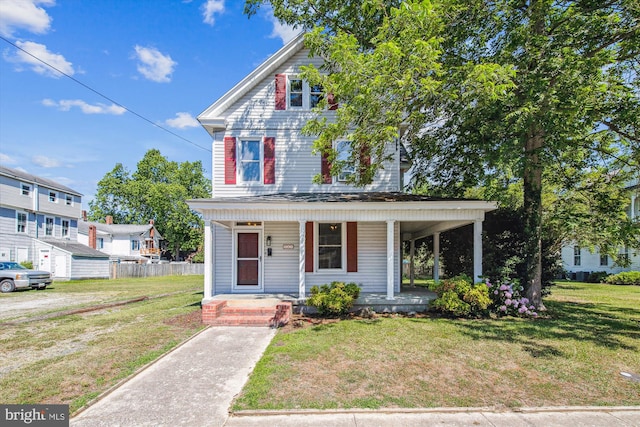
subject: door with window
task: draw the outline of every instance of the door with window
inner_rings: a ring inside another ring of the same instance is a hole
[[[255,231],[236,231],[235,266],[235,273],[234,290],[241,292],[243,291],[254,292],[262,289],[262,281],[261,260],[262,262],[261,249],[262,235],[260,231]]]

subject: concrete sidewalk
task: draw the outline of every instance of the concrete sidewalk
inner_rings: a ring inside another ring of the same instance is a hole
[[[275,330],[263,327],[210,327],[168,354],[120,386],[72,419],[70,425],[75,427],[152,426],[223,426],[227,419],[229,407],[234,396],[240,392],[256,363],[275,334]]]
[[[322,426],[358,427],[369,426],[447,426],[500,427],[609,426],[640,427],[640,407],[527,408],[514,412],[495,411],[485,408],[455,408],[378,410],[310,411],[271,412],[267,411],[246,412],[229,417],[228,409],[233,399],[241,390],[252,370],[275,334],[275,330],[262,327],[210,327],[157,361],[132,378],[113,390],[71,420],[70,425],[74,427],[153,426],[215,426],[238,427],[263,426],[283,427]]]

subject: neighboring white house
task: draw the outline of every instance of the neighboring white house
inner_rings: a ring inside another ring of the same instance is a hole
[[[16,169],[0,166],[0,260],[21,262],[30,260],[36,268],[51,272],[54,278],[63,279],[96,278],[108,277],[108,256],[96,250],[89,250],[72,244],[76,242],[78,231],[78,219],[81,213],[82,195],[76,191],[51,180],[35,176]]]
[[[138,225],[134,224],[114,224],[112,216],[106,216],[105,223],[86,221],[86,212],[83,212],[83,220],[78,223],[78,242],[89,247],[99,250],[109,255],[111,260],[118,262],[141,263],[154,262],[159,260],[161,256],[161,243],[163,238],[154,226],[153,219],[147,224]]]
[[[627,248],[620,248],[619,254],[630,259],[630,264],[627,268],[616,265],[612,259],[608,256],[599,252],[597,248],[593,252],[586,248],[582,248],[575,244],[570,244],[562,248],[562,254],[563,268],[567,271],[568,275],[571,279],[582,280],[586,280],[587,273],[598,272],[604,271],[610,274],[618,273],[622,271],[640,271],[640,251]],[[636,182],[631,182],[628,188],[631,190],[631,194],[628,214],[631,220],[640,223],[640,183]]]
[[[391,159],[377,175],[373,183],[363,188],[344,183],[345,176],[330,176],[327,160],[312,152],[313,137],[301,135],[301,127],[315,114],[311,110],[322,93],[299,78],[300,66],[312,63],[320,65],[318,58],[309,58],[309,51],[303,47],[303,36],[298,36],[262,64],[197,117],[212,138],[212,198],[188,201],[190,207],[203,215],[205,226],[205,268],[203,305],[211,302],[214,295],[233,293],[286,293],[305,299],[311,286],[338,280],[359,283],[363,293],[384,293],[389,300],[401,289],[401,243],[433,235],[437,259],[440,232],[474,223],[474,276],[482,275],[482,256],[481,233],[485,213],[497,207],[493,202],[458,199],[439,199],[402,193],[401,151],[399,142],[389,144]],[[324,183],[314,185],[312,178],[322,173]],[[348,146],[339,141],[340,155],[346,154]],[[336,113],[329,109],[326,114],[329,119]]]

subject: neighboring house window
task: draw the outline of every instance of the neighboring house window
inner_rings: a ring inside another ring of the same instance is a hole
[[[27,213],[23,212],[16,212],[16,232],[19,233],[27,233]]]
[[[621,251],[620,254],[620,258],[621,262],[629,262],[629,251],[628,247],[625,246]]]
[[[343,227],[342,223],[318,223],[318,270],[338,269],[342,269],[343,265]]]
[[[336,149],[337,153],[336,160],[339,162],[344,162],[348,161],[352,150],[351,145],[349,141],[340,141],[336,143]],[[347,181],[349,177],[355,173],[355,168],[352,166],[348,167],[343,167],[341,171],[338,176],[338,181],[343,182]]]
[[[261,140],[240,140],[238,144],[237,154],[238,177],[240,182],[248,183],[249,182],[260,182],[262,174],[261,147]]]
[[[53,236],[54,234],[54,219],[50,217],[45,217],[45,236]]]
[[[64,218],[61,222],[61,229],[62,237],[69,237],[70,233],[70,221],[68,220],[64,220]]]
[[[574,246],[574,265],[576,266],[580,266],[581,264],[581,250],[579,246]]]
[[[103,249],[104,247],[104,238],[97,238],[96,241],[96,248],[99,249]]]
[[[609,258],[608,255],[604,254],[601,254],[600,257],[600,266],[608,266],[609,262]]]
[[[73,206],[73,196],[71,195],[66,195],[65,198],[65,204],[68,206]]]
[[[32,189],[31,185],[23,183],[21,183],[21,194],[25,196],[29,196],[30,198]]]
[[[225,184],[247,183],[261,184],[275,184],[275,137],[251,138],[241,139],[238,141],[236,137],[230,136],[224,136],[224,180]]]
[[[49,201],[53,203],[57,203],[57,193],[52,191],[50,191],[49,194]]]
[[[140,249],[140,244],[139,240],[131,240],[131,250],[135,251],[139,251]]]

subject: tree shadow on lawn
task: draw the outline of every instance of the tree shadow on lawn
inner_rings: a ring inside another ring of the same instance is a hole
[[[535,319],[527,319],[505,318],[498,321],[491,320],[474,322],[460,321],[458,323],[464,333],[474,339],[486,339],[500,341],[521,343],[524,349],[536,357],[553,357],[562,355],[561,351],[547,343],[542,343],[541,340],[565,340],[590,341],[593,345],[613,349],[622,349],[632,351],[640,351],[637,345],[630,345],[628,340],[640,340],[640,311],[635,309],[614,307],[606,304],[597,304],[553,301],[547,303],[547,317]]]

